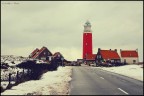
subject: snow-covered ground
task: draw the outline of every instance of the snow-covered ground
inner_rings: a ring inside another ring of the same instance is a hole
[[[13,86],[10,90],[6,90],[0,95],[69,95],[69,86],[70,88],[69,84],[72,78],[71,79],[72,71],[72,66],[68,66],[64,67],[58,67],[58,70],[56,71],[49,71],[43,74],[40,80],[33,80],[22,83],[16,86]],[[112,72],[120,74],[137,79],[143,81],[143,70],[142,65],[124,65],[126,66],[109,67],[90,67],[93,68],[98,68]],[[13,57],[15,56],[5,56],[3,57],[1,56],[2,61],[8,63],[9,65],[13,65],[12,61],[14,61],[15,65],[19,63],[15,63],[16,61],[20,61],[21,62],[26,59],[20,57],[20,59],[16,58],[15,59]],[[2,69],[1,72],[7,74],[5,73],[9,74],[8,73],[3,71],[4,70],[9,70],[10,72],[10,68],[6,69]],[[81,64],[83,65],[81,66],[89,67],[89,66]],[[5,88],[7,84],[4,82]],[[1,76],[2,78],[2,73]],[[11,59],[12,57],[13,59]],[[2,85],[2,82],[1,83]]]
[[[69,84],[71,80],[72,68],[71,66],[68,66],[64,67],[58,67],[58,70],[56,71],[49,71],[42,75],[41,79],[39,80],[33,80],[22,83],[16,86],[12,87],[12,89],[4,91],[4,92],[0,94],[3,95],[69,95]]]
[[[23,71],[24,70],[17,67],[15,66],[19,64],[20,64],[20,63],[25,61],[29,59],[26,57],[19,56],[9,55],[2,55],[1,58],[1,66],[5,66],[6,69],[2,69],[1,67],[1,85],[3,88],[4,90],[6,88],[9,82],[8,83],[9,77],[9,72],[11,74],[11,78],[12,82],[10,83],[15,82],[17,71],[19,71],[19,75],[22,74]],[[24,74],[26,71],[25,69]]]
[[[8,63],[9,66],[14,66],[21,63],[22,62],[29,59],[28,58],[28,57],[17,56],[11,55],[2,55],[1,58],[1,65],[2,63],[2,62],[7,63]]]
[[[134,64],[136,65],[132,64],[130,65],[121,66],[113,67],[91,67],[94,68],[98,68],[108,71],[120,74],[133,78],[139,80],[143,81],[143,67],[142,69],[143,65],[138,65]]]

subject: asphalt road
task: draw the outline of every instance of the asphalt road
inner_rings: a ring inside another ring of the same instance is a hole
[[[124,76],[114,73],[110,72],[100,69],[89,67],[79,66],[75,66],[74,68],[73,66],[72,76],[72,80],[70,84],[70,89],[71,87],[70,94],[71,95],[143,95],[143,82],[138,80],[137,80]]]

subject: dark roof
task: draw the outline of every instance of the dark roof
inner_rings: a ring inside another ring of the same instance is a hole
[[[122,57],[138,57],[138,52],[135,50],[122,50],[121,52],[120,50],[121,56]]]
[[[60,52],[56,52],[52,55],[55,57],[57,57],[59,54],[62,58],[63,57],[61,53]]]

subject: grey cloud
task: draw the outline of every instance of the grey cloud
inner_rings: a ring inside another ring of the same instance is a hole
[[[59,47],[68,57],[66,58],[71,58],[72,54],[67,54],[69,48],[75,50],[71,52],[79,52],[81,53],[73,58],[81,58],[82,50],[83,25],[88,18],[92,25],[93,41],[93,46],[94,50],[100,47],[104,48],[125,48],[134,49],[138,47],[140,52],[143,53],[142,47],[143,47],[143,9],[142,11],[143,6],[141,1],[130,2],[126,1],[120,1],[116,2],[112,1],[107,2],[103,1],[102,2],[98,1],[47,1],[40,1],[42,2],[36,1],[16,1],[20,4],[14,5],[2,5],[1,15],[2,23],[2,29],[1,33],[2,41],[2,53],[5,54],[5,49],[9,50],[11,47],[14,50],[21,50],[24,48],[31,48],[36,47],[47,46],[53,50],[57,50]],[[140,56],[142,59],[143,55],[141,53]],[[22,55],[24,55],[24,50]],[[13,51],[13,53],[17,51]]]

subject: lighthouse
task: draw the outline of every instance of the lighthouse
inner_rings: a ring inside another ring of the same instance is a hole
[[[83,54],[82,58],[85,59],[86,59],[88,55],[92,55],[93,54],[92,49],[92,36],[91,25],[89,21],[86,21],[86,23],[84,25],[83,40]]]

